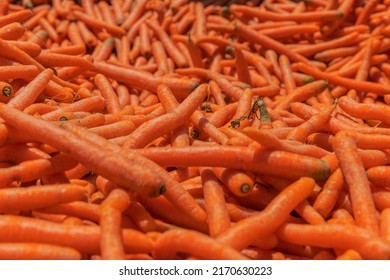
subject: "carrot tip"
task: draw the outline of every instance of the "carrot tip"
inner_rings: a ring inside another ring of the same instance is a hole
[[[159,195],[163,195],[161,194],[165,193],[166,189],[166,185],[164,184],[160,186],[159,191]]]
[[[243,193],[247,193],[251,190],[251,186],[248,184],[243,184],[240,189],[241,192]]]

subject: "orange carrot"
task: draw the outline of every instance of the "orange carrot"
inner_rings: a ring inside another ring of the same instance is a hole
[[[354,214],[357,224],[374,233],[379,233],[379,225],[374,204],[365,170],[361,160],[357,152],[357,148],[353,138],[346,133],[341,132],[336,134],[335,138],[332,144],[339,161],[340,166],[345,180],[348,185]]]

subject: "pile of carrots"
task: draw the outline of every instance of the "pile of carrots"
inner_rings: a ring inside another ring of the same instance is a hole
[[[106,1],[38,0],[0,1],[0,259],[270,259],[390,259],[390,0],[273,0],[255,1],[119,0]]]

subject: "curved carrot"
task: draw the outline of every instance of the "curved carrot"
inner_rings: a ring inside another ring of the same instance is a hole
[[[102,259],[125,259],[125,251],[123,246],[123,242],[121,234],[121,216],[124,211],[129,207],[130,203],[130,198],[128,193],[124,190],[118,188],[111,191],[101,204],[100,225],[101,230],[100,241],[100,247]]]
[[[313,179],[305,177],[303,177],[296,181],[286,188],[272,200],[270,204],[262,211],[244,220],[239,221],[233,225],[227,230],[218,236],[217,239],[220,243],[226,244],[238,250],[242,250],[261,236],[265,237],[271,234],[281,225],[286,221],[291,211],[302,201],[312,193],[315,183]]]

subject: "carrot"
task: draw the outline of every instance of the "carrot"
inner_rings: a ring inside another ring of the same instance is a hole
[[[35,66],[31,65],[11,65],[9,66],[0,66],[0,74],[2,78],[2,79],[6,80],[11,79],[23,79],[27,81],[31,80],[37,76],[39,72],[37,68]]]
[[[60,203],[69,202],[84,198],[86,194],[84,187],[79,185],[67,184],[57,184],[55,185],[33,186],[22,188],[4,188],[0,189],[1,204],[0,208],[0,212],[5,213],[11,213],[14,211],[21,211],[32,210],[51,206]]]
[[[305,143],[309,135],[318,131],[323,127],[334,110],[336,106],[337,105],[333,105],[328,108],[315,115],[308,120],[302,124],[296,127],[287,135],[287,139],[294,140]]]
[[[102,202],[101,206],[100,223],[101,232],[100,243],[100,247],[102,259],[124,259],[125,250],[124,249],[123,242],[121,234],[121,213],[125,211],[129,207],[130,203],[130,198],[128,193],[124,190],[118,189],[113,189],[109,194],[106,199]]]
[[[320,70],[314,68],[303,63],[300,62],[295,65],[297,69],[307,74],[312,76],[316,79],[322,79],[326,80],[330,83],[348,88],[355,89],[359,91],[372,92],[381,95],[389,94],[390,92],[387,88],[382,85],[367,81],[356,81],[352,79],[340,77],[331,73],[327,73]]]
[[[30,105],[33,104],[42,92],[53,76],[53,71],[50,69],[46,69],[37,76],[23,89],[18,92],[7,104],[7,105],[12,107],[16,109],[23,110]]]
[[[230,259],[232,260],[247,259],[245,256],[228,246],[214,240],[206,235],[191,230],[181,229],[174,229],[162,234],[162,236],[157,240],[152,254],[155,259],[175,259],[177,252],[183,252],[205,259]]]
[[[0,259],[7,260],[71,260],[80,260],[81,256],[80,252],[72,248],[60,246],[44,244],[40,243],[20,243],[2,242],[0,245]]]
[[[221,168],[213,168],[213,172],[222,183],[235,195],[242,197],[250,195],[251,191],[252,191],[255,184],[254,179],[254,174],[250,174],[249,172],[244,172],[240,170]]]
[[[327,217],[330,213],[334,206],[336,205],[339,194],[343,186],[344,182],[344,178],[340,168],[338,168],[329,178],[324,185],[323,188],[317,197],[313,204],[313,206],[323,217]]]
[[[140,88],[144,88],[152,92],[156,92],[157,87],[159,83],[166,83],[174,92],[177,96],[182,98],[186,96],[191,92],[199,85],[197,82],[185,79],[183,80],[173,77],[167,77],[156,78],[148,73],[144,72],[116,66],[112,65],[102,62],[95,62],[95,69],[108,78],[112,78],[118,81]]]
[[[133,162],[137,160],[141,160],[140,166],[146,165],[145,164],[152,168],[162,177],[165,184],[164,189],[164,195],[179,209],[184,213],[198,222],[201,221],[203,222],[206,218],[205,213],[190,195],[183,188],[180,184],[165,171],[162,167],[158,166],[147,160],[137,156],[131,149],[124,150],[117,146],[107,143],[105,139],[93,133],[88,133],[77,127],[64,125],[63,127],[68,130],[72,131],[77,136],[83,135],[87,140],[93,143],[99,143],[110,151],[114,153],[122,154]]]
[[[293,92],[296,88],[296,84],[294,79],[293,78],[292,72],[289,59],[284,55],[280,55],[279,60],[279,64],[281,72],[282,79],[284,84],[284,89],[286,90],[286,94],[289,95],[293,94]]]
[[[302,86],[295,89],[291,94],[286,96],[276,107],[276,108],[281,109],[287,109],[290,103],[295,102],[300,102],[304,101],[310,97],[318,94],[325,90],[328,86],[328,82],[324,80],[319,80]]]
[[[347,96],[344,96],[338,99],[338,106],[351,116],[365,119],[380,120],[387,123],[387,118],[384,116],[387,115],[389,111],[389,106],[382,104],[365,104],[356,102],[351,98]]]
[[[172,112],[155,119],[149,121],[145,123],[136,129],[128,138],[125,144],[124,143],[124,148],[140,148],[144,147],[154,139],[155,139],[159,136],[161,136],[173,129],[179,127],[182,123],[188,119],[191,114],[192,114],[196,107],[198,107],[205,97],[207,93],[207,86],[205,85],[201,85],[196,89]]]
[[[366,259],[387,259],[390,253],[388,244],[382,241],[379,237],[368,230],[361,227],[345,224],[332,224],[310,225],[303,225],[288,223],[286,223],[277,230],[277,236],[282,240],[301,245],[315,246],[325,248],[337,248],[346,250],[351,249],[355,250]]]
[[[209,233],[211,237],[215,237],[222,233],[230,227],[230,219],[223,193],[222,189],[217,179],[210,168],[206,168],[201,170],[201,176],[203,187],[203,193],[205,201],[205,205],[208,216]]]
[[[11,23],[0,28],[0,38],[4,39],[5,40],[17,40],[23,36],[25,32],[25,28],[21,23],[15,22],[16,23]]]
[[[119,164],[121,160],[128,161],[121,156],[116,158],[110,157],[110,153],[102,150],[98,146],[92,145],[87,141],[76,138],[73,134],[53,125],[49,125],[46,121],[36,119],[4,105],[0,104],[1,109],[0,117],[7,121],[11,121],[13,126],[17,128],[36,135],[37,131],[46,131],[42,135],[36,136],[39,140],[59,149],[69,152],[89,168],[101,174],[107,178],[113,179],[113,182],[126,186],[131,189],[139,191],[147,195],[155,196],[161,194],[165,187],[157,175],[155,183],[144,169],[140,172],[133,167],[123,165]],[[112,172],[111,168],[119,165],[123,166],[117,169],[118,172]],[[148,180],[144,181],[139,178],[145,175],[148,176]],[[120,173],[123,168],[130,169],[124,173]],[[99,161],[99,165],[95,164]],[[108,162],[105,164],[102,162]]]
[[[245,248],[254,241],[261,236],[267,236],[272,233],[287,219],[290,212],[304,199],[311,193],[314,187],[314,180],[306,177],[302,177],[284,190],[277,196],[271,202],[264,210],[244,220],[239,221],[233,225],[227,230],[218,236],[217,239],[221,243],[229,245],[237,250],[241,250]],[[240,238],[237,238],[239,234]]]
[[[7,14],[0,17],[0,27],[2,27],[8,24],[16,22],[23,22],[29,19],[33,16],[33,12],[30,10],[25,9],[12,13]]]
[[[175,64],[179,67],[184,67],[188,65],[187,59],[184,56],[178,49],[174,44],[171,39],[166,33],[159,25],[154,22],[150,20],[146,20],[145,23],[153,30],[155,34],[160,40],[161,41],[170,57],[174,60]]]
[[[107,23],[101,20],[96,19],[79,11],[73,11],[72,13],[76,18],[77,19],[83,21],[84,23],[92,28],[105,29],[111,34],[118,37],[125,35],[126,33],[124,29],[115,25]]]
[[[388,181],[390,169],[386,166],[376,166],[368,169],[366,170],[367,174],[368,180],[378,186],[381,186],[387,188],[390,184],[389,179]]]
[[[141,231],[146,233],[151,232],[153,232],[157,230],[157,223],[155,220],[142,204],[137,201],[131,201],[130,205],[125,212],[125,214],[129,216],[134,222]]]
[[[367,178],[363,164],[357,152],[357,148],[353,138],[346,133],[341,132],[336,135],[332,145],[337,156],[345,180],[348,185],[354,214],[357,224],[374,233],[379,233],[379,226],[377,218],[376,211],[372,197],[368,179]]]
[[[121,110],[118,98],[113,89],[111,85],[105,76],[103,75],[97,74],[94,79],[95,83],[99,89],[104,99],[106,104],[106,108],[108,113],[116,113],[121,111]]]
[[[213,145],[214,146],[190,147],[174,147],[151,148],[144,150],[137,150],[138,153],[164,166],[217,166],[236,169],[243,169],[255,172],[284,177],[282,178],[296,179],[302,177],[312,177],[319,181],[324,181],[329,177],[330,173],[329,166],[323,161],[315,158],[288,152],[280,151],[273,151],[243,147],[220,147]],[[294,163],[299,161],[299,164],[293,165],[288,163]]]
[[[82,253],[99,253],[100,249],[99,242],[101,235],[99,227],[78,226],[72,225],[60,224],[28,217],[8,215],[2,215],[0,218],[0,232],[2,233],[0,238],[1,242],[37,242],[74,248]],[[152,249],[152,243],[148,237],[138,231],[130,229],[126,229],[122,231],[122,237],[124,241],[125,252],[144,253],[150,253]]]

